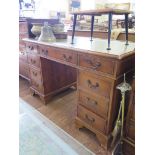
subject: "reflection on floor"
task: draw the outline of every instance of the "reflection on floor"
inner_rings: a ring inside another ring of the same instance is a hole
[[[47,117],[47,118],[53,122],[62,129],[69,134],[74,138],[85,146],[97,155],[111,155],[111,153],[106,151],[102,148],[100,146],[95,134],[84,128],[83,128],[79,130],[76,127],[74,122],[75,120],[77,104],[76,99],[76,91],[71,89],[69,89],[57,95],[46,105],[43,104],[38,96],[32,97],[34,96],[31,96],[29,88],[29,83],[25,80],[21,78],[20,77],[19,86],[19,94],[21,98],[36,109],[42,114]]]
[[[22,100],[20,98],[20,110],[19,131],[19,136],[20,140],[19,147],[19,154],[22,155],[95,155],[92,152],[82,145],[68,134],[61,129],[52,122],[45,117],[40,113],[33,108]]]

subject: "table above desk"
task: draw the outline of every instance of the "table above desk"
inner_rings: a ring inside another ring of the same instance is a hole
[[[107,50],[107,41],[104,39],[94,38],[94,39],[91,43],[89,39],[90,38],[82,37],[75,37],[75,43],[73,44],[70,43],[71,37],[66,38],[68,39],[57,40],[57,42],[50,43],[46,42],[40,42],[33,39],[29,39],[25,38],[24,41],[36,43],[43,45],[45,45],[55,47],[64,48],[70,50],[86,53],[94,54],[96,55],[105,56],[118,59],[121,59],[134,53],[135,45],[133,42],[129,42],[129,45],[125,45],[125,41],[112,40],[111,43],[111,50]]]
[[[127,14],[132,13],[131,11],[119,9],[106,8],[104,9],[91,10],[77,11],[72,12],[72,14],[85,15],[99,15],[111,13],[119,15]]]

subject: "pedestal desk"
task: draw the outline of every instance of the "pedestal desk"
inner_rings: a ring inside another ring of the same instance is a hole
[[[108,149],[110,141],[111,136],[110,135],[113,128],[115,119],[117,114],[117,111],[120,100],[119,93],[116,89],[116,85],[122,82],[123,77],[123,73],[128,73],[126,74],[132,76],[132,72],[134,69],[134,61],[135,57],[134,50],[134,43],[130,42],[126,46],[124,41],[111,40],[111,50],[107,50],[107,40],[99,39],[95,39],[91,43],[89,38],[83,37],[74,37],[74,44],[71,44],[71,36],[66,40],[61,40],[57,42],[53,43],[48,43],[40,42],[30,39],[24,39],[27,55],[28,53],[28,59],[30,71],[31,86],[31,90],[39,95],[45,103],[56,93],[73,85],[77,84],[77,96],[78,100],[77,105],[77,112],[75,120],[76,124],[78,128],[85,127],[95,133],[99,141],[104,148]]]

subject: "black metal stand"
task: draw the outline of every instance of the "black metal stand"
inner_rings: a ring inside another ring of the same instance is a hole
[[[76,24],[77,14],[74,14],[73,27],[72,36],[72,40],[71,44],[75,43],[73,42],[74,40],[75,28]]]
[[[126,45],[128,45],[128,14],[125,14],[125,24],[126,36]]]
[[[108,23],[109,21],[108,26],[108,46],[107,50],[111,50],[110,45],[111,34],[112,24],[112,13],[109,13],[109,19]]]
[[[94,15],[92,15],[91,22],[91,40],[89,41],[92,41],[93,34],[94,22]]]

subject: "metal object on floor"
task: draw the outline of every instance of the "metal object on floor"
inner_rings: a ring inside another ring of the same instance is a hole
[[[123,154],[122,150],[123,140],[123,136],[124,122],[124,118],[125,102],[125,94],[126,92],[131,90],[132,89],[130,85],[130,84],[127,83],[125,77],[125,73],[124,75],[124,81],[117,86],[116,89],[120,90],[121,91],[122,99],[120,105],[118,116],[116,122],[116,124],[112,133],[113,140],[112,141],[111,146],[113,146],[114,145],[116,140],[118,136],[119,135],[120,135],[120,139],[117,147],[117,151],[118,149],[120,153],[118,154],[113,154],[116,155],[121,155]]]

